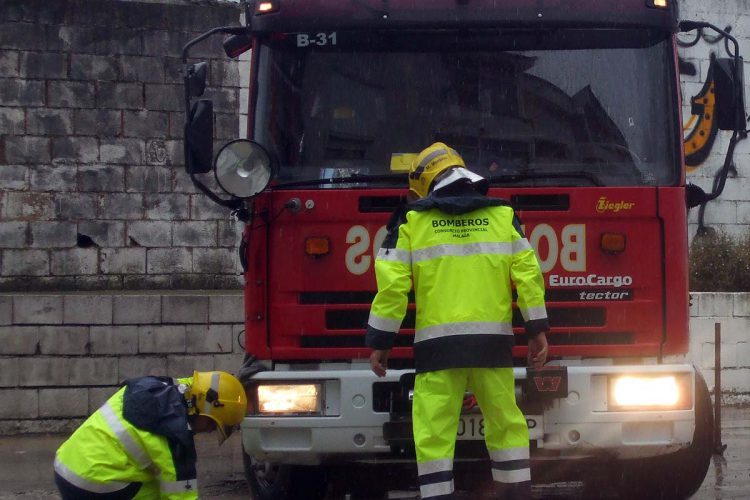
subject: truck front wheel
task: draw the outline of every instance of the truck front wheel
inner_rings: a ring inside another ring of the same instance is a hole
[[[327,480],[325,472],[322,468],[281,464],[260,461],[243,452],[243,462],[246,479],[252,495],[252,500],[321,500],[325,498],[327,487]]]
[[[682,500],[690,497],[699,489],[707,473],[714,447],[713,432],[714,423],[711,400],[706,383],[700,374],[696,370],[695,405],[695,414],[696,424],[692,444],[687,448],[672,454],[643,460],[624,461],[622,472],[622,491],[626,493],[625,498],[646,498],[664,500]]]

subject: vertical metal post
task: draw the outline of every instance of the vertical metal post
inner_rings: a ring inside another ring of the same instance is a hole
[[[715,337],[714,341],[715,347],[715,356],[714,371],[715,375],[714,392],[714,452],[721,454],[725,448],[722,444],[721,437],[721,397],[722,393],[721,386],[721,324],[717,322],[715,325]]]

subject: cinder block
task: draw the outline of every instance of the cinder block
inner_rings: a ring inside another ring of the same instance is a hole
[[[27,131],[30,135],[49,136],[54,136],[69,135],[73,133],[73,111],[68,109],[31,108],[28,110],[27,127]]]
[[[91,83],[85,82],[65,81],[49,81],[47,93],[47,105],[51,107],[58,107],[79,109],[84,108],[96,108],[96,102],[95,98],[96,92],[95,86]]]
[[[89,55],[73,53],[71,57],[70,72],[70,79],[75,80],[96,81],[117,80],[119,75],[118,59],[109,56]]]
[[[99,158],[98,143],[96,138],[86,137],[61,137],[52,139],[52,156],[54,160],[60,160],[73,161],[81,163],[93,163],[97,162]]]
[[[138,354],[138,330],[136,326],[92,326],[90,330],[90,350],[91,354],[99,355],[104,354]]]
[[[120,382],[130,378],[146,376],[146,375],[163,376],[167,375],[167,359],[165,355],[159,356],[145,356],[141,355],[136,357],[124,356],[118,358],[118,378]]]
[[[54,202],[56,218],[65,220],[90,219],[97,218],[98,210],[98,195],[82,193],[56,193]]]
[[[173,377],[184,377],[191,376],[194,371],[210,371],[214,370],[214,361],[212,355],[169,355],[167,358],[167,375]]]
[[[98,387],[88,388],[88,415],[90,415],[98,409],[121,388],[118,386],[109,386],[107,387]]]
[[[12,307],[13,299],[12,295],[0,295],[0,325],[8,325],[12,324]]]
[[[113,249],[102,249],[100,253],[101,257],[101,269],[103,273],[110,274],[122,274],[126,275],[139,274],[144,274],[146,271],[146,248],[115,248]]]
[[[38,409],[39,403],[37,390],[21,389],[6,389],[0,391],[0,399],[3,403],[0,407],[0,419],[18,419],[37,418],[39,415]]]
[[[229,353],[233,351],[233,346],[232,325],[186,325],[186,349],[188,353]]]
[[[32,355],[36,353],[37,348],[39,341],[39,326],[0,326],[0,355]]]
[[[243,353],[233,353],[229,354],[218,354],[214,355],[214,370],[218,370],[227,372],[236,376],[242,365],[245,354]]]
[[[139,343],[139,353],[143,354],[152,353],[184,353],[186,350],[185,331],[185,327],[181,325],[159,326],[144,326],[138,327]]]
[[[111,193],[101,199],[101,204],[99,208],[102,219],[127,220],[135,220],[142,219],[144,214],[143,205],[143,196],[140,194],[118,193]]]
[[[750,293],[738,293],[734,295],[734,304],[733,313],[735,317],[746,317],[750,316]]]
[[[226,247],[236,248],[241,240],[243,229],[243,225],[235,221],[218,220],[219,246]]]
[[[172,243],[171,223],[167,221],[134,221],[128,223],[127,230],[127,236],[129,241],[145,247],[170,247]]]
[[[14,78],[4,78],[0,84],[0,101],[6,106],[40,106],[44,105],[44,89],[43,82],[38,81]],[[0,32],[4,29],[5,28],[0,28]]]
[[[97,102],[99,108],[114,109],[143,109],[144,105],[143,94],[143,84],[137,83],[101,82],[98,86]],[[155,109],[150,106],[149,109]]]
[[[25,131],[25,119],[24,110],[21,108],[0,108],[0,134],[24,135]],[[2,70],[2,64],[0,61],[0,70]],[[0,52],[0,58],[4,55]]]
[[[82,109],[80,110],[75,110],[74,121],[75,133],[78,135],[94,135],[100,137],[115,137],[121,133],[122,125],[122,111],[118,110],[102,109]]]
[[[205,324],[208,322],[208,297],[204,295],[164,295],[162,298],[162,321],[165,323],[171,323],[186,324],[190,323]]]
[[[195,248],[193,251],[193,271],[199,273],[222,274],[230,274],[240,272],[240,266],[238,261],[238,257],[234,249],[214,248]]]
[[[227,209],[215,203],[214,203],[203,194],[198,194],[194,195],[191,195],[191,207],[190,220],[219,220],[227,218]]]
[[[717,293],[704,293],[701,298],[699,308],[699,315],[706,317],[731,317],[733,313],[733,294],[716,292]]]
[[[6,77],[19,76],[19,52],[7,50],[3,50],[0,54],[0,72]],[[2,116],[2,112],[0,110],[0,116]],[[0,123],[2,123],[2,119],[0,117]],[[2,131],[1,127],[0,131]]]
[[[130,137],[147,138],[162,137],[166,137],[169,126],[169,114],[164,112],[139,110],[140,111],[124,111],[124,137]]]
[[[67,275],[71,276],[90,275],[97,273],[98,261],[98,249],[94,248],[74,248],[63,250],[54,250],[50,252],[51,258],[51,275]]]
[[[738,368],[736,369],[728,369],[722,370],[721,379],[722,392],[730,391],[744,393],[750,392],[750,368]]]
[[[117,221],[97,221],[87,220],[78,222],[78,234],[86,236],[92,239],[94,243],[100,247],[125,247],[125,223]]]
[[[161,321],[161,299],[160,295],[117,295],[113,297],[114,324],[159,324]]]
[[[741,342],[736,345],[736,355],[738,360],[737,367],[740,368],[750,368],[750,337],[747,342]]]
[[[93,165],[91,166],[83,166],[79,168],[79,188],[81,191],[104,192],[122,192],[125,188],[125,176],[123,167],[114,165]]]
[[[211,324],[220,323],[244,323],[245,318],[244,307],[244,297],[242,293],[237,293],[233,294],[209,295],[209,320]]]
[[[15,325],[30,324],[62,324],[63,320],[63,300],[61,295],[48,295],[24,294],[13,297],[13,321]]]
[[[9,192],[5,195],[4,206],[2,207],[2,218],[7,221],[12,220],[48,220],[54,218],[55,212],[52,202],[53,196],[49,193]]]
[[[721,330],[721,340],[723,344],[736,344],[740,342],[746,342],[748,339],[748,332],[750,332],[750,318],[746,317],[741,317],[739,318],[730,318],[728,319],[720,318]]]
[[[86,386],[93,385],[112,385],[117,383],[118,371],[117,363],[110,357],[77,357],[73,358],[69,358],[70,380],[69,385],[82,385]]]
[[[12,357],[0,357],[0,387],[16,387],[19,383],[19,369],[18,358]]]
[[[7,136],[5,139],[5,158],[7,163],[12,164],[26,164],[49,163],[51,159],[50,152],[50,139],[45,137],[21,136]]]
[[[126,191],[142,193],[165,192],[172,190],[172,178],[175,173],[170,168],[156,165],[148,166],[128,166],[126,172]]]
[[[217,226],[215,221],[182,221],[173,223],[173,242],[174,246],[196,247],[215,247],[217,243]]]
[[[145,57],[121,56],[122,70],[122,80],[127,81],[157,83],[164,82],[165,70],[162,57]]]
[[[88,392],[86,388],[56,388],[52,389],[39,389],[39,418],[80,417],[88,416]]]
[[[27,244],[26,240],[28,223],[19,221],[20,222],[0,222],[0,248],[17,248],[25,246]]]
[[[33,167],[22,165],[4,165],[2,169],[0,169],[0,183],[6,191],[15,190],[27,190],[29,186],[29,170]]]
[[[146,217],[151,220],[166,220],[170,221],[188,218],[189,210],[189,195],[176,193],[147,193],[145,196]]]
[[[85,326],[50,326],[47,325],[39,327],[39,344],[40,350],[39,354],[46,355],[54,354],[59,355],[81,355],[87,353],[87,345],[89,341],[89,327]]]
[[[82,324],[86,325],[95,324],[112,324],[112,297],[107,295],[66,295],[64,298],[64,315],[63,320],[65,324]]]
[[[184,248],[153,248],[147,250],[147,273],[153,274],[187,273],[191,271],[192,265],[192,261],[191,250]]]
[[[30,222],[31,246],[37,248],[66,248],[75,247],[77,240],[76,224],[71,222],[55,221]]]
[[[37,165],[30,171],[30,186],[32,191],[75,191],[77,188],[77,167],[70,165],[59,165],[49,166]]]
[[[49,253],[45,250],[5,250],[3,253],[2,266],[2,276],[47,276],[49,273]]]
[[[167,111],[178,111],[185,106],[181,101],[180,89],[175,85],[167,85],[161,84],[145,83],[145,107],[150,110]]]
[[[19,386],[67,386],[70,382],[70,373],[69,360],[72,358],[54,357],[29,357],[29,358],[19,358]]]

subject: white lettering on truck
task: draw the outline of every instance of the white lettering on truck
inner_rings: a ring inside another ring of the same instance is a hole
[[[563,269],[569,272],[586,272],[586,226],[582,224],[570,224],[563,227],[559,237],[556,231],[549,224],[539,224],[531,230],[528,240],[535,251],[543,273],[547,273],[553,269],[559,261]],[[345,264],[348,271],[353,274],[358,275],[365,274],[369,269],[387,233],[385,226],[380,227],[372,240],[367,229],[361,225],[355,225],[348,229],[346,236],[346,241],[349,245],[345,255]],[[540,253],[539,246],[543,239],[546,243],[546,251],[543,257]],[[370,241],[372,241],[372,256],[367,254],[370,248]]]

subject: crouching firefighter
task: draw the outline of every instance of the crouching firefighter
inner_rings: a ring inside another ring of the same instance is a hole
[[[537,259],[511,207],[503,200],[487,197],[488,180],[468,170],[457,152],[443,143],[435,143],[420,153],[411,165],[409,182],[411,203],[390,221],[389,232],[377,256],[375,266],[378,290],[370,311],[365,343],[374,350],[369,358],[374,374],[384,377],[389,353],[408,307],[408,296],[413,282],[416,310],[415,334],[413,348],[416,375],[412,413],[421,499],[453,499],[453,461],[458,424],[466,389],[473,393],[483,414],[485,439],[491,462],[492,475],[501,498],[530,498],[529,436],[526,421],[515,400],[512,349],[515,343],[512,327],[512,287],[514,283],[528,338],[528,363],[540,367],[546,360],[548,323],[544,299],[544,282]]]
[[[172,499],[176,500],[197,499],[195,433],[218,430],[219,443],[224,441],[245,416],[247,403],[244,388],[236,378],[224,371],[194,372],[192,377],[176,379],[150,376],[127,380],[122,388],[84,422],[57,450],[54,463],[55,481],[63,499]]]

